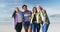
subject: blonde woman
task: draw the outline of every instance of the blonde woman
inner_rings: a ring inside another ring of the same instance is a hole
[[[46,12],[46,10],[44,10],[39,4],[37,7],[38,11],[38,13],[39,11],[42,19],[43,24],[42,25],[42,32],[47,32],[50,22],[48,16]]]
[[[23,13],[20,11],[18,7],[17,6],[12,16],[14,19],[14,25],[16,32],[21,32],[22,28],[23,17]]]

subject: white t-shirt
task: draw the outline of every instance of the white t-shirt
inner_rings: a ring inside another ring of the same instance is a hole
[[[41,17],[43,22],[44,22],[44,17],[41,11],[40,13]]]

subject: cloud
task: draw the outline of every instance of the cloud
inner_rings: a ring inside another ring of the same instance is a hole
[[[0,8],[2,8],[6,7],[6,4],[2,3],[0,3]]]

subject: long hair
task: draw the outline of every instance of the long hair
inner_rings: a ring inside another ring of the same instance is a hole
[[[12,16],[14,19],[16,15],[16,12],[15,10]]]
[[[17,11],[15,10],[12,16],[13,17],[15,18],[16,16]],[[18,13],[19,12],[19,8],[17,6],[16,9],[18,9]]]
[[[37,12],[37,8],[35,7],[34,6],[32,10],[34,14],[34,7],[36,10],[36,14]]]

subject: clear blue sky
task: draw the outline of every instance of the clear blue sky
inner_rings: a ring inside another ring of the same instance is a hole
[[[18,6],[20,9],[21,10],[23,9],[21,8],[23,4],[26,4],[27,5],[29,10],[31,10],[33,7],[38,5],[39,4],[47,11],[48,15],[59,14],[60,14],[60,0],[0,0],[0,18],[2,18],[3,19],[4,18],[6,20],[5,18],[9,19],[7,18],[11,17],[12,14],[16,6],[17,7]],[[19,4],[17,4],[17,3],[18,3]],[[2,19],[0,19],[0,20],[1,20]]]

